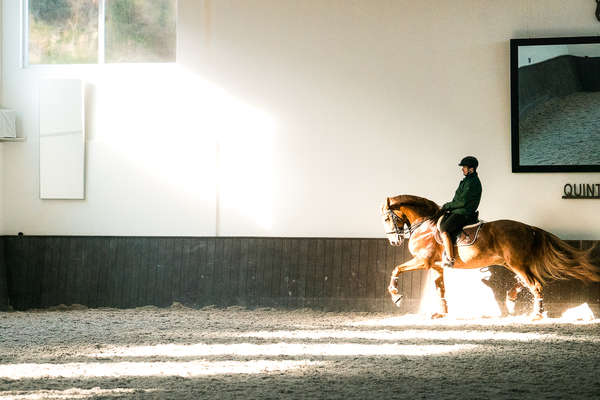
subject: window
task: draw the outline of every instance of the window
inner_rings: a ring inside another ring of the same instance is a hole
[[[27,12],[25,24],[25,64],[80,64],[142,62],[174,62],[176,55],[176,0],[24,0]]]

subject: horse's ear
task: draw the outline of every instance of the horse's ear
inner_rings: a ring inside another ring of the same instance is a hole
[[[386,205],[387,209],[390,209],[390,198],[388,197],[386,197]]]

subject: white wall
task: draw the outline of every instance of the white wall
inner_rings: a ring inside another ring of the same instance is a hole
[[[4,187],[3,183],[4,169],[4,165],[3,161],[4,157],[3,155],[4,151],[3,148],[3,144],[0,144],[0,210],[4,210],[3,204],[4,200]],[[3,212],[0,212],[0,232],[2,232],[4,228],[4,216]]]
[[[3,205],[4,193],[4,183],[3,185],[4,167],[3,158],[4,148],[2,142],[0,142],[0,232],[4,232],[4,215],[3,211],[4,209]],[[2,90],[4,77],[3,76],[3,67],[2,62],[3,57],[2,53],[3,45],[3,17],[2,19],[3,11],[1,6],[0,8],[0,106],[3,106],[3,95]]]
[[[255,0],[179,0],[178,66],[113,66],[82,68],[19,68],[17,1],[4,1],[3,104],[19,111],[27,141],[4,146],[3,233],[125,235],[229,235],[383,237],[377,209],[386,196],[406,193],[424,196],[441,203],[450,200],[461,177],[456,163],[466,154],[479,157],[484,194],[480,210],[484,220],[510,218],[536,225],[566,238],[599,239],[600,201],[561,200],[564,183],[600,183],[600,174],[511,174],[510,141],[509,38],[596,35],[600,29],[594,15],[595,3],[584,0],[548,0],[542,6],[535,0],[480,1],[400,0]],[[80,76],[89,82],[86,201],[41,201],[38,188],[37,82],[41,76]]]

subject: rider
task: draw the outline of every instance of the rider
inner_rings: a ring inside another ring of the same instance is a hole
[[[477,222],[478,214],[477,209],[480,202],[482,191],[482,186],[477,173],[478,161],[474,156],[468,156],[463,158],[458,165],[461,166],[464,177],[460,183],[451,202],[446,203],[442,206],[442,210],[445,214],[441,222],[440,227],[441,235],[444,246],[444,251],[442,259],[442,266],[447,267],[453,267],[455,262],[454,247],[454,241],[464,226]]]

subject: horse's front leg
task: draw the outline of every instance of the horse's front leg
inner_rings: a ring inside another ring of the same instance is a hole
[[[443,268],[437,266],[433,266],[432,270],[436,292],[439,298],[439,312],[432,314],[431,318],[434,319],[446,317],[448,313],[448,309],[447,302],[445,296],[445,292],[444,273]]]
[[[395,267],[391,275],[390,283],[388,287],[388,291],[390,294],[394,303],[399,307],[403,296],[399,293],[398,286],[399,275],[404,272],[405,272],[423,269],[425,268],[425,264],[423,260],[417,258],[413,258],[407,262],[402,264]]]

